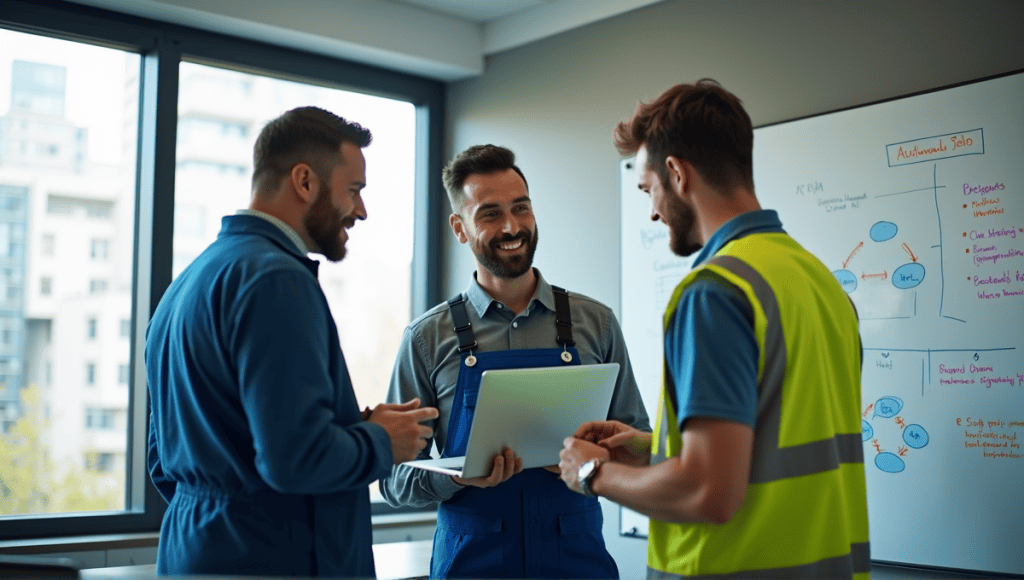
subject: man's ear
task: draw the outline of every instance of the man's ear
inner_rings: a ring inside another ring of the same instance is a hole
[[[468,238],[465,232],[465,225],[462,220],[460,215],[456,213],[452,213],[449,218],[449,222],[454,235],[456,236],[460,243],[467,243]]]
[[[292,167],[290,175],[290,180],[297,196],[307,204],[311,204],[315,200],[316,192],[320,190],[319,182],[319,178],[309,165],[305,163],[299,163]]]
[[[690,172],[693,168],[689,163],[674,156],[670,155],[666,157],[665,162],[669,183],[662,185],[673,192],[678,192],[679,195],[685,196],[689,194],[690,180]]]

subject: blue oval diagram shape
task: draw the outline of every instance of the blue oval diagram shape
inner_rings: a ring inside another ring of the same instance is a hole
[[[862,442],[870,439],[873,435],[873,429],[869,422],[865,420],[862,420]]]
[[[929,441],[929,437],[927,432],[921,425],[915,424],[906,426],[903,433],[903,438],[907,445],[915,449],[919,449],[927,445]]]
[[[903,460],[895,454],[887,452],[876,454],[875,463],[880,470],[890,473],[899,473],[905,469],[905,464]]]
[[[924,266],[916,262],[912,262],[899,267],[892,275],[892,284],[896,287],[902,289],[908,289],[918,286],[923,280],[925,276],[925,270]]]
[[[903,406],[902,400],[897,397],[883,397],[876,402],[873,417],[878,417],[889,418],[894,416],[899,413]]]
[[[842,287],[845,292],[849,294],[856,290],[857,286],[857,278],[855,274],[848,270],[837,270],[832,272],[835,277]]]
[[[869,235],[873,241],[878,242],[886,241],[891,239],[896,235],[898,228],[895,223],[884,221],[879,221],[871,227]]]

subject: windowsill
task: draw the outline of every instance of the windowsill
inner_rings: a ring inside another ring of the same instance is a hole
[[[372,516],[372,524],[374,529],[390,528],[412,525],[431,524],[436,523],[437,515],[436,509],[428,511],[422,511],[392,514],[382,514]]]
[[[0,541],[0,553],[25,555],[64,552],[93,551],[148,547],[156,547],[159,539],[159,532],[145,532],[143,533],[88,535],[82,536],[48,537]]]
[[[86,551],[113,550],[131,548],[154,547],[158,544],[159,532],[146,532],[144,533],[114,534],[56,537],[48,537],[0,541],[0,554],[13,554],[26,555]],[[431,524],[436,521],[436,511],[422,511],[396,514],[372,515],[372,524],[374,529],[386,529],[414,525]]]

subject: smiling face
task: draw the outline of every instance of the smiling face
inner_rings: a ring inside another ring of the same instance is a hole
[[[311,242],[310,252],[323,254],[329,261],[336,262],[342,260],[346,253],[347,229],[352,227],[356,221],[366,219],[367,215],[360,193],[365,186],[365,160],[359,146],[349,142],[342,142],[340,149],[340,162],[334,166],[329,176],[319,176],[320,183],[317,195],[303,219],[303,224]]]
[[[453,231],[461,243],[467,243],[474,253],[479,266],[478,274],[504,279],[514,279],[530,272],[538,238],[531,202],[525,182],[512,168],[495,173],[470,175],[463,184],[465,199],[460,212],[451,216],[450,221]]]
[[[680,184],[673,183],[663,184],[659,173],[649,166],[646,147],[641,147],[637,152],[635,161],[637,168],[639,189],[649,194],[651,201],[651,220],[664,222],[670,230],[670,249],[679,256],[689,256],[701,249],[703,246],[697,226],[696,213],[692,206],[683,199]]]

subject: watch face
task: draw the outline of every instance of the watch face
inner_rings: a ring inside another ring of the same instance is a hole
[[[582,465],[579,470],[578,474],[580,479],[582,480],[586,478],[593,472],[595,465],[595,460],[589,460]]]
[[[591,459],[580,466],[578,473],[578,482],[583,494],[589,497],[594,497],[594,495],[589,488],[589,480],[599,464],[597,460]]]

